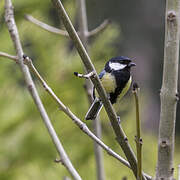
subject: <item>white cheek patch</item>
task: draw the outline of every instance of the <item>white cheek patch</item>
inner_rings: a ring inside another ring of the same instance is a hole
[[[117,63],[111,63],[110,61],[109,65],[111,69],[116,70],[120,70],[126,67],[128,65]]]

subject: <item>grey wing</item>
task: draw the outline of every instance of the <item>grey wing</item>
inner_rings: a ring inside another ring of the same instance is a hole
[[[100,74],[99,75],[100,80],[104,75],[106,73],[104,69],[103,72],[102,70]]]

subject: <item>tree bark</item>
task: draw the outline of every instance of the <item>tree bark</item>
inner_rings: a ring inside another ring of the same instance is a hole
[[[160,96],[161,101],[160,124],[159,128],[158,151],[158,159],[156,173],[156,180],[173,180],[173,175],[174,167],[173,169],[174,146],[175,127],[176,115],[176,109],[178,97],[177,93],[178,71],[179,47],[179,10],[180,0],[167,0],[166,3],[165,27],[165,36],[164,55],[163,78],[161,91]]]

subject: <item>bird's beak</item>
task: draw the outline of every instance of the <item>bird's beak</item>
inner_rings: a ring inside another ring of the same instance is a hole
[[[136,64],[132,62],[131,61],[128,65],[129,67],[136,66]]]

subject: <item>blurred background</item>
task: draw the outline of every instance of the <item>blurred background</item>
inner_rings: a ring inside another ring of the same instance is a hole
[[[164,23],[165,1],[129,1],[90,0],[86,2],[87,9],[88,25],[89,30],[94,29],[106,19],[111,21],[110,25],[102,32],[94,36],[89,39],[89,54],[98,72],[100,72],[107,60],[114,56],[122,55],[132,58],[137,65],[133,70],[134,81],[138,82],[141,89],[140,94],[140,102],[143,137],[143,170],[153,176],[155,172],[157,153],[157,141],[160,106],[159,91],[161,87],[163,62],[164,28]],[[1,144],[0,149],[0,180],[14,180],[19,179],[28,180],[33,178],[46,180],[51,179],[60,179],[69,174],[63,166],[54,163],[54,159],[58,157],[56,150],[51,140],[36,108],[24,84],[24,81],[18,65],[10,60],[0,57],[0,140]],[[79,56],[70,39],[65,37],[48,32],[25,20],[24,15],[29,14],[42,21],[58,28],[64,29],[61,20],[59,21],[58,16],[50,1],[30,0],[32,1],[16,0],[14,3],[15,16],[21,40],[25,53],[32,58],[35,65],[43,77],[58,96],[78,117],[84,121],[84,117],[88,109],[88,102],[83,88],[84,80],[76,78],[73,74],[74,71],[83,72],[83,66]],[[95,164],[92,140],[82,133],[71,120],[62,113],[41,86],[39,82],[34,78],[37,87],[44,104],[55,128],[71,160],[83,179],[89,180],[96,179],[96,168]],[[134,99],[130,90],[119,106],[119,113],[121,117],[123,127],[134,150],[135,146],[134,138],[135,134],[135,118]],[[106,179],[121,179],[126,176],[129,179],[134,179],[132,172],[104,152],[104,162]],[[4,1],[0,2],[0,35],[1,39],[0,50],[14,55],[15,53],[4,19]],[[124,157],[123,153],[116,142],[115,137],[104,110],[100,114],[102,126],[102,140],[113,149]],[[73,23],[78,31],[77,8],[77,1],[73,0],[65,0],[63,3]],[[180,155],[178,151],[179,145],[179,136],[178,131],[180,124],[179,120],[180,114],[178,105],[177,112],[176,140],[175,155],[175,173],[177,176],[177,166],[180,162]],[[89,121],[85,123],[92,129],[92,122]]]

